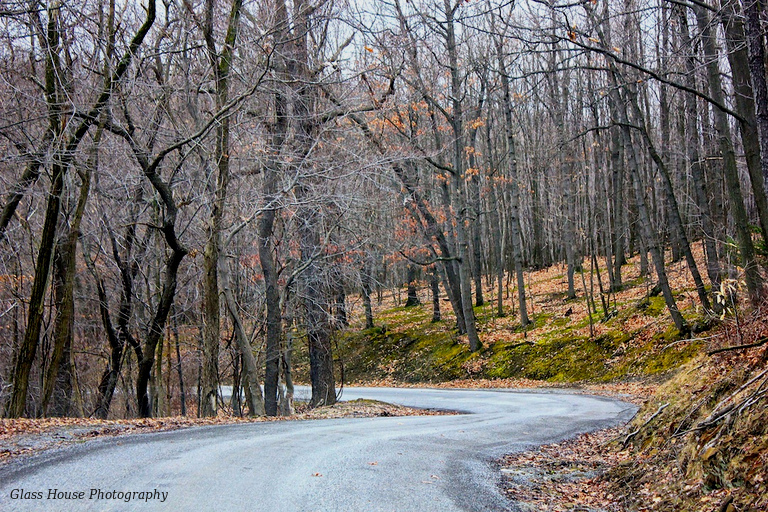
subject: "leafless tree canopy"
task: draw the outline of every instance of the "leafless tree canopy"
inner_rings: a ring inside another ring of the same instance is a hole
[[[313,405],[334,404],[343,378],[333,352],[335,337],[351,325],[350,303],[358,304],[367,329],[376,325],[371,303],[387,288],[408,287],[406,305],[418,303],[415,285],[424,282],[432,290],[435,320],[447,315],[473,351],[484,348],[472,308],[497,297],[496,315],[505,315],[500,296],[514,288],[520,325],[529,324],[525,272],[559,263],[567,267],[567,296],[574,297],[582,262],[604,268],[596,311],[609,316],[627,257],[639,254],[647,281],[658,289],[679,332],[689,329],[666,273],[670,261],[686,260],[702,309],[718,311],[712,293],[725,280],[742,280],[752,301],[762,298],[768,221],[768,89],[765,76],[767,11],[754,0],[587,0],[576,2],[553,0],[164,0],[3,2],[0,13],[0,411],[7,417],[58,415],[121,417],[179,414],[216,415],[221,406],[220,385],[234,386],[232,407],[240,414],[291,414],[294,348],[306,347]]]

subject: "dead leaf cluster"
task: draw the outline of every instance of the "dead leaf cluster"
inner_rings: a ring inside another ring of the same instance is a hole
[[[502,476],[502,489],[506,496],[528,509],[551,512],[574,510],[616,512],[625,510],[622,497],[613,491],[611,483],[603,478],[604,473],[610,468],[627,463],[630,459],[628,451],[615,451],[609,443],[621,436],[623,428],[613,428],[579,436],[574,439],[543,446],[535,450],[506,456],[500,461]]]

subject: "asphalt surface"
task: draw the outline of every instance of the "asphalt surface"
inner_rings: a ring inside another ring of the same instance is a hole
[[[637,411],[633,405],[605,398],[559,392],[492,390],[453,390],[366,388],[345,388],[343,399],[370,398],[415,407],[463,411],[465,415],[372,418],[262,423],[193,428],[179,431],[99,439],[21,460],[0,469],[0,511],[31,510],[121,510],[315,512],[399,512],[502,511],[517,509],[496,490],[500,475],[491,462],[502,455],[627,421]],[[52,489],[69,494],[53,499]]]

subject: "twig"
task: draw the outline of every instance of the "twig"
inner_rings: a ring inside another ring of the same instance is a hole
[[[398,251],[400,255],[410,262],[422,266],[429,266],[437,262],[446,261],[456,261],[461,262],[461,259],[457,257],[436,257],[431,260],[424,262],[411,257],[401,250],[402,251]]]
[[[673,437],[679,437],[687,433],[688,431],[681,432],[682,427],[689,418],[694,414],[707,402],[709,398],[708,396],[703,396],[697,403],[680,422],[680,423],[673,435]]]
[[[765,345],[768,341],[768,336],[760,339],[754,343],[722,348],[717,349],[707,352],[707,355],[711,356],[715,354],[724,352],[728,351],[732,351],[745,349],[759,347]]]
[[[622,448],[626,448],[629,443],[641,430],[652,422],[665,408],[669,406],[669,403],[665,403],[659,407],[657,411],[637,429],[629,434],[628,434],[623,443]]]
[[[755,382],[757,381],[768,373],[768,369],[763,371],[743,385],[737,390],[719,403],[708,417],[701,421],[693,428],[689,431],[703,430],[716,424],[738,406],[741,409],[744,404],[755,396],[751,395],[740,404],[733,404],[721,409],[723,406]],[[764,382],[758,389],[758,393],[761,387],[766,383]]]
[[[722,333],[718,333],[711,336],[691,338],[679,340],[673,342],[663,347],[662,351],[667,349],[675,345],[683,343],[703,341],[715,338],[722,336]]]
[[[13,304],[11,304],[4,312],[0,313],[0,318],[1,318],[6,314],[15,308],[18,305],[15,303]]]

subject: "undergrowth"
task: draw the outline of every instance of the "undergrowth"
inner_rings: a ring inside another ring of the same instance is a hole
[[[608,476],[622,495],[629,497],[628,510],[684,511],[718,510],[731,512],[768,510],[768,408],[765,403],[768,392],[768,338],[768,304],[764,304],[745,318],[731,320],[709,338],[709,354],[702,354],[691,360],[671,379],[659,388],[655,396],[644,406],[630,425],[626,443],[633,456],[630,464],[614,468]],[[716,351],[730,348],[757,345],[751,348]]]
[[[669,319],[663,299],[649,294],[652,284],[644,276],[631,277],[637,270],[637,261],[623,268],[628,284],[612,297],[606,315],[599,299],[597,284],[593,282],[597,310],[589,316],[585,290],[579,290],[575,299],[566,299],[564,294],[565,278],[559,266],[527,274],[530,325],[521,326],[514,301],[516,294],[513,290],[503,298],[504,316],[498,316],[496,298],[489,286],[485,296],[493,299],[474,309],[483,348],[475,353],[470,351],[465,336],[458,335],[447,298],[441,301],[443,321],[433,323],[431,305],[425,286],[422,290],[422,305],[408,307],[396,304],[391,293],[375,311],[375,328],[361,330],[359,304],[354,307],[351,317],[356,318],[351,327],[335,334],[335,357],[343,371],[345,383],[387,382],[396,383],[436,383],[468,378],[497,379],[519,378],[563,383],[582,382],[604,382],[663,375],[694,357],[702,349],[699,342],[681,342],[681,337]],[[692,284],[687,281],[687,269],[671,267],[670,274],[676,282],[678,304],[687,320],[698,332],[710,327],[713,319],[703,316],[693,301]],[[300,380],[307,371],[306,357],[299,349],[297,357],[297,375]]]

